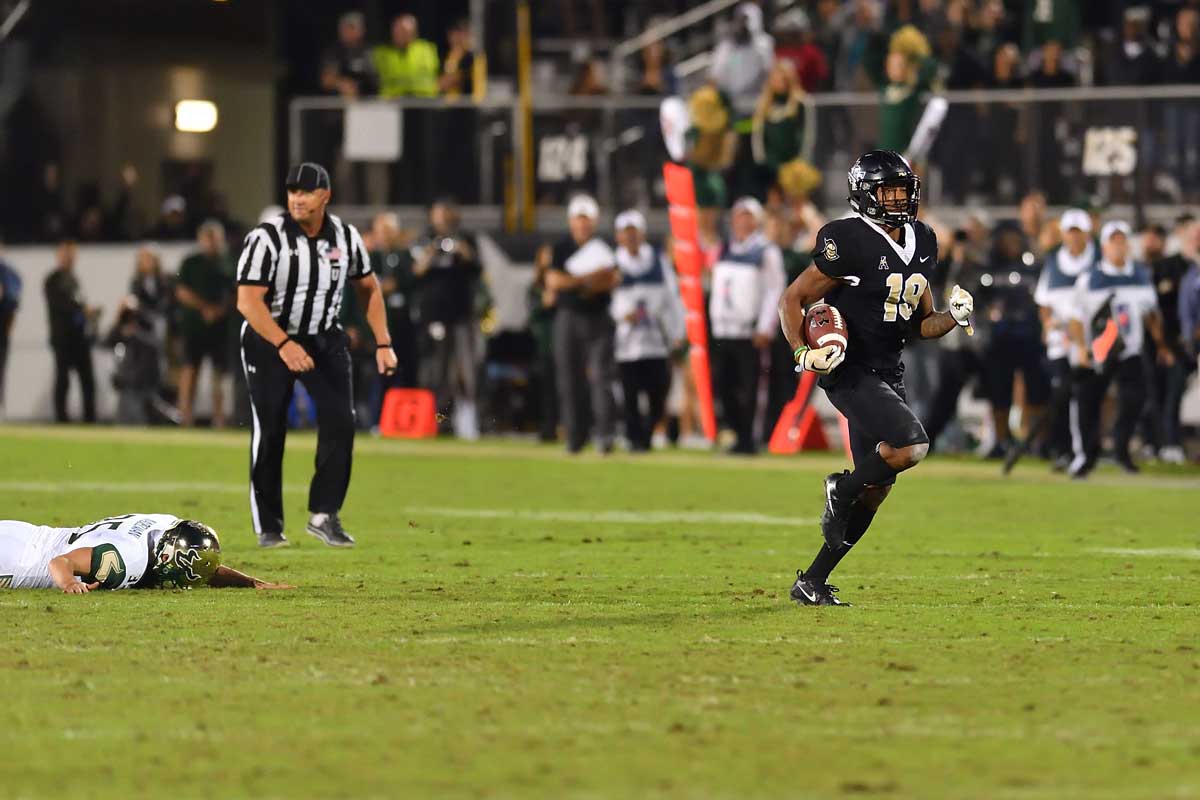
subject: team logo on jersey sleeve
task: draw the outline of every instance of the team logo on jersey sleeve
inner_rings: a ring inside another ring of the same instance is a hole
[[[878,268],[880,270],[890,270],[890,268],[886,255],[881,256]]]
[[[838,260],[839,256],[838,250],[835,241],[825,237],[823,254],[825,259],[828,261]]]

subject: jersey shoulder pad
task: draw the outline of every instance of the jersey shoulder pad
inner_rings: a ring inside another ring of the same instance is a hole
[[[91,565],[89,574],[84,577],[85,582],[99,584],[101,588],[112,590],[121,587],[127,575],[127,568],[124,560],[119,550],[114,544],[103,543],[92,547]]]
[[[829,222],[820,229],[816,238],[812,255],[813,261],[821,272],[830,277],[842,277],[854,272],[857,250],[856,244],[864,234],[865,226],[856,218],[848,218]]]
[[[932,227],[920,220],[915,220],[912,224],[919,248],[930,248],[936,250],[938,246],[936,233]]]

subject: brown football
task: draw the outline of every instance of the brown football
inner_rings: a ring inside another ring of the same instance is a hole
[[[805,318],[805,338],[808,345],[813,349],[835,344],[845,352],[848,344],[848,333],[846,323],[841,313],[834,307],[825,303],[818,303],[809,308]]]

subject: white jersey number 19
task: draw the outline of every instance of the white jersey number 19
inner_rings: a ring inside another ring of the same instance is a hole
[[[918,273],[910,275],[906,282],[901,273],[891,273],[885,281],[890,293],[884,302],[883,318],[885,322],[895,322],[898,315],[905,320],[911,319],[913,311],[917,306],[927,286],[927,280],[924,275]]]

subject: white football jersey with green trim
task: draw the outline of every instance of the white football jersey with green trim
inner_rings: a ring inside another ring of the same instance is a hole
[[[108,518],[76,528],[57,528],[16,521],[0,521],[0,588],[51,588],[55,586],[49,571],[49,561],[56,557],[80,548],[92,548],[92,572],[84,578],[108,589],[125,589],[136,585],[150,568],[153,552],[162,534],[180,520],[175,516],[159,514],[129,514]]]

